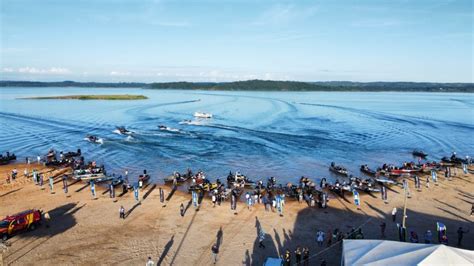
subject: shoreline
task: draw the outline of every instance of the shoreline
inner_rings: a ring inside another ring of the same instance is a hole
[[[331,195],[328,209],[322,209],[293,201],[286,201],[283,218],[278,213],[268,212],[258,203],[249,211],[243,202],[238,202],[236,215],[231,211],[229,201],[223,202],[221,206],[214,207],[206,196],[197,212],[190,205],[182,218],[179,213],[179,205],[189,205],[191,196],[187,193],[178,190],[170,196],[171,187],[153,184],[146,185],[139,193],[141,203],[135,202],[132,192],[111,199],[105,189],[97,189],[97,199],[93,200],[88,184],[80,181],[70,185],[67,197],[61,189],[61,168],[50,172],[56,175],[54,193],[50,193],[46,183],[44,191],[34,185],[31,179],[23,179],[23,168],[27,165],[19,163],[0,166],[0,177],[4,177],[15,166],[19,172],[16,184],[0,185],[0,200],[9,208],[0,208],[0,217],[27,209],[36,208],[49,212],[52,218],[50,228],[42,226],[34,231],[22,233],[8,240],[9,246],[1,252],[5,264],[25,264],[46,265],[52,262],[64,264],[93,264],[102,263],[123,265],[145,263],[148,256],[164,265],[211,264],[210,248],[216,241],[216,237],[221,231],[221,244],[217,265],[261,265],[266,257],[278,257],[288,248],[292,251],[298,246],[310,248],[310,265],[319,263],[324,258],[330,266],[340,264],[341,246],[333,243],[328,248],[326,240],[323,247],[316,246],[315,235],[317,230],[322,229],[328,237],[336,227],[346,234],[352,228],[361,227],[366,238],[380,239],[380,223],[385,220],[387,240],[398,240],[396,224],[391,221],[391,209],[398,207],[397,222],[401,222],[401,208],[403,204],[402,190],[397,186],[390,188],[386,205],[378,195],[361,194],[361,210],[356,209],[352,197],[341,198]],[[435,241],[436,221],[443,221],[448,228],[449,246],[455,246],[457,226],[470,227],[473,220],[469,213],[474,197],[473,174],[464,175],[458,168],[458,175],[450,181],[439,178],[439,185],[426,188],[424,182],[421,193],[415,190],[410,179],[412,197],[408,199],[407,230],[416,230],[422,243],[424,230],[430,229],[434,234]],[[266,234],[265,249],[258,248],[256,225],[262,227]],[[464,236],[464,248],[474,250],[474,234],[469,233]],[[128,214],[125,220],[119,219],[118,210],[122,204]],[[160,204],[159,187],[165,191],[166,205]],[[29,249],[22,248],[30,243],[35,243]],[[47,171],[51,168],[40,168]]]

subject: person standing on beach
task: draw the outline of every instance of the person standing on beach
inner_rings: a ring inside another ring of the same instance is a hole
[[[462,167],[464,175],[467,175],[468,173],[467,164],[466,163],[462,163]]]
[[[430,186],[430,180],[429,175],[426,179],[426,187],[429,188]]]
[[[259,248],[264,248],[265,250],[265,244],[264,246],[263,242],[265,239],[265,233],[262,227],[261,229],[260,227],[258,239],[259,243]]]
[[[44,189],[43,186],[44,182],[44,178],[43,174],[37,174],[37,178],[39,178],[39,181],[37,181],[39,184],[42,190]]]
[[[67,175],[63,175],[62,182],[63,180],[63,190],[66,195],[68,192],[68,186],[67,179]]]
[[[437,173],[435,169],[432,169],[431,172],[431,176],[434,184],[435,183],[436,185],[437,181]]]
[[[458,239],[457,246],[460,247],[461,245],[462,240],[463,238],[463,234],[465,233],[469,233],[469,230],[465,231],[464,231],[462,227],[459,227],[457,231]]]
[[[45,221],[46,227],[47,228],[51,227],[50,226],[51,217],[50,216],[48,212],[45,212],[43,216]]]
[[[181,203],[180,208],[180,213],[181,217],[184,217],[185,211],[185,209],[183,203]]]
[[[138,186],[134,186],[134,196],[136,201],[139,202],[139,190]]]
[[[397,209],[395,206],[392,211],[392,221],[395,222],[396,221],[396,217]]]
[[[295,254],[296,264],[299,266],[301,265],[302,252],[300,246],[297,246],[296,251],[295,249]]]
[[[164,201],[164,191],[160,186],[159,191],[160,199],[160,203],[162,203],[163,205]]]
[[[309,264],[309,249],[308,247],[304,247],[303,250],[303,264],[304,266],[308,266]]]
[[[219,248],[218,248],[217,244],[214,244],[211,249],[213,260],[213,264],[216,264],[217,260],[217,256],[219,252]]]
[[[287,266],[291,266],[291,254],[290,250],[287,249],[284,255],[284,265]]]
[[[381,234],[381,238],[385,238],[386,237],[385,235],[386,223],[384,221],[380,224]]]
[[[94,199],[96,198],[95,184],[94,181],[90,181],[91,192]]]
[[[120,206],[119,211],[119,218],[121,219],[125,219],[125,210],[123,206]]]
[[[115,198],[115,189],[113,184],[111,182],[109,185],[109,197],[111,198]]]
[[[151,257],[148,257],[148,262],[147,260],[146,266],[154,266],[154,263]]]
[[[38,155],[37,158],[37,163],[40,164],[41,164],[41,156]]]
[[[324,232],[320,230],[318,230],[316,234],[316,240],[319,247],[322,247],[324,242]]]
[[[197,194],[195,190],[192,190],[192,199],[193,205],[196,209],[198,206],[198,198]]]
[[[27,178],[28,178],[28,171],[25,167],[24,172],[24,177]]]
[[[211,200],[214,208],[215,207],[216,207],[217,198],[216,197],[217,192],[215,191],[213,191],[212,193]]]
[[[52,194],[54,193],[53,189],[54,183],[54,179],[51,175],[49,178],[50,193]]]
[[[424,238],[425,244],[431,244],[432,240],[432,232],[429,230],[428,229],[425,233]]]

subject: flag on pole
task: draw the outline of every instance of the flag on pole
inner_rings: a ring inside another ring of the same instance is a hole
[[[354,201],[356,206],[357,206],[358,210],[360,207],[360,202],[359,193],[355,190],[353,190]]]
[[[91,191],[93,198],[96,198],[95,184],[94,181],[91,181],[90,183]]]

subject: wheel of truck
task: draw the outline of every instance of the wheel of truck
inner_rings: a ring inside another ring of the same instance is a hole
[[[34,230],[36,227],[37,226],[33,223],[34,224],[31,224],[29,228],[30,230]]]
[[[4,242],[8,239],[8,235],[6,234],[4,234],[1,236],[2,242]]]

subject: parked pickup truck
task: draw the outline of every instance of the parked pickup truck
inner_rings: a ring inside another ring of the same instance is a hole
[[[5,241],[12,236],[20,232],[27,230],[34,230],[41,221],[41,211],[34,209],[30,210],[24,211],[23,212],[8,216],[1,220],[0,221],[0,238]]]

